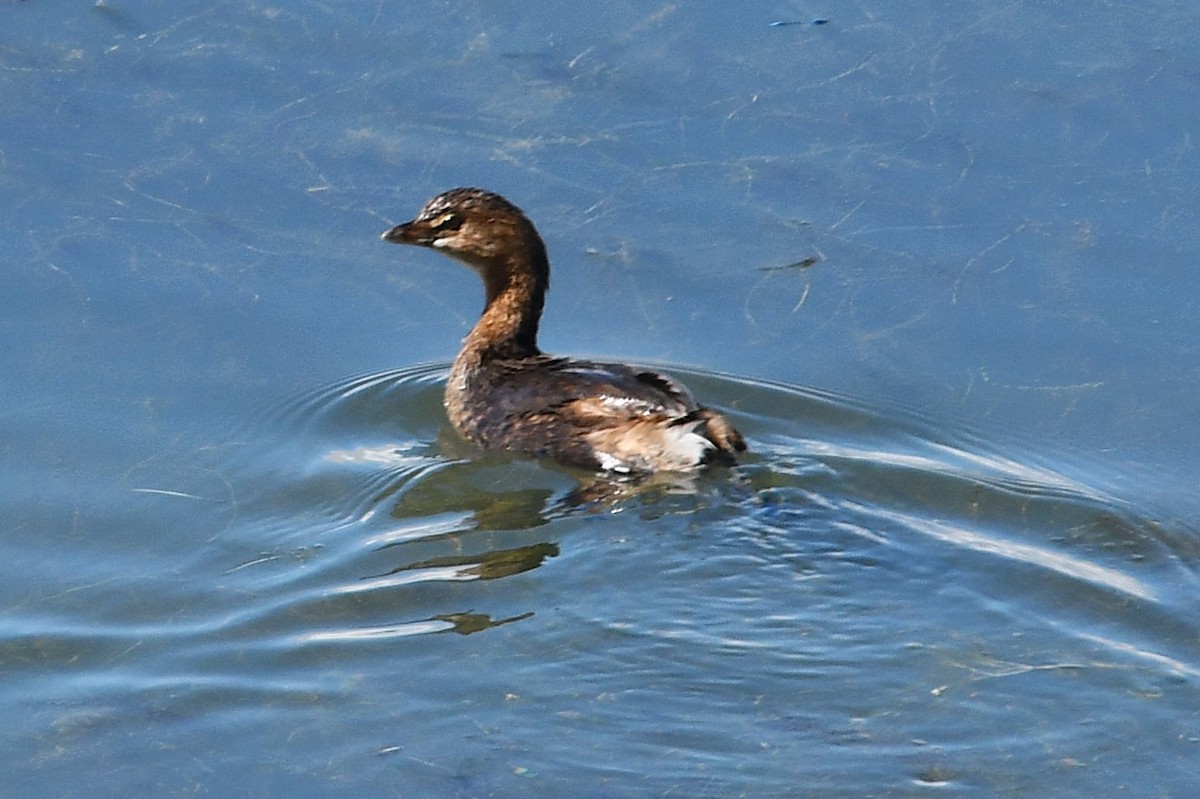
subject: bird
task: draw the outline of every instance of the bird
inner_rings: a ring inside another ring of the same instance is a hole
[[[711,464],[733,464],[747,448],[744,437],[723,415],[699,403],[685,386],[668,375],[635,366],[552,356],[538,349],[537,335],[551,274],[545,243],[524,211],[502,196],[479,188],[451,188],[428,200],[412,220],[387,229],[381,237],[384,241],[434,249],[472,268],[483,279],[486,306],[452,362],[443,400],[450,424],[464,438],[486,450],[509,451],[589,470],[624,475],[694,471]]]

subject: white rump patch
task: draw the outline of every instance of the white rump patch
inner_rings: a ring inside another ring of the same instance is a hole
[[[597,451],[596,455],[600,463],[601,469],[619,473],[629,473],[631,470],[629,465],[619,458],[605,452]]]
[[[675,427],[664,428],[664,448],[668,456],[680,462],[672,468],[694,468],[701,465],[706,454],[714,448],[714,444],[695,430],[701,423],[692,424]]]
[[[697,420],[675,425],[661,418],[641,420],[611,428],[595,430],[584,435],[593,448],[593,452],[602,469],[617,473],[646,472],[689,472],[703,465],[709,452],[717,446],[697,430],[703,429],[704,420]]]

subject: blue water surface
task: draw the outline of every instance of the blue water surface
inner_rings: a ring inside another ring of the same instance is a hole
[[[0,175],[4,285],[0,295],[0,687],[6,796],[77,796],[1191,796],[1200,780],[1200,505],[1196,502],[1198,197],[1195,99],[1200,73],[1200,14],[1189,3],[780,4],[254,3],[111,0],[65,6],[30,0],[0,6]],[[468,448],[449,430],[439,399],[448,363],[481,306],[477,278],[437,254],[382,245],[377,236],[439,190],[473,184],[506,194],[539,224],[555,267],[541,339],[545,350],[649,364],[677,375],[746,432],[752,452],[740,466],[634,486]]]

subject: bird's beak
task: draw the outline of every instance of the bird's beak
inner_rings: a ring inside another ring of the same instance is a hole
[[[421,230],[415,226],[415,220],[394,226],[380,235],[383,241],[400,244],[421,245],[428,245],[430,241],[421,235]]]

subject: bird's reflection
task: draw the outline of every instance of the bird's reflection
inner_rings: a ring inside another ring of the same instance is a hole
[[[518,615],[502,619],[494,620],[488,615],[467,612],[463,613],[443,614],[435,615],[432,619],[452,624],[450,628],[442,630],[440,632],[453,632],[463,635],[467,635],[529,618],[535,614],[532,610]]]
[[[642,478],[618,477],[577,472],[526,459],[476,452],[470,457],[446,462],[436,468],[410,473],[376,497],[391,504],[387,513],[403,526],[372,540],[379,553],[402,554],[412,551],[414,546],[441,548],[445,554],[413,559],[361,579],[351,590],[355,592],[398,589],[422,583],[455,583],[506,578],[534,571],[560,554],[559,543],[544,540],[527,543],[531,531],[571,515],[616,512],[634,498],[645,513],[671,496],[697,494],[696,477],[688,475],[653,475]],[[412,632],[455,632],[466,635],[532,617],[532,611],[497,619],[486,613],[464,612],[440,613],[391,629]]]
[[[419,570],[437,570],[454,574],[454,579],[464,580],[475,579],[490,580],[514,575],[534,569],[541,565],[545,559],[559,555],[559,547],[555,544],[545,542],[516,548],[488,551],[474,555],[457,555],[432,558],[397,567],[372,580]]]

